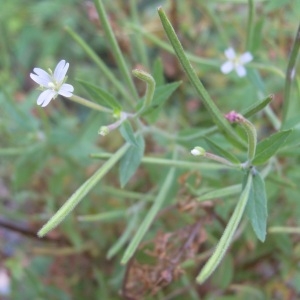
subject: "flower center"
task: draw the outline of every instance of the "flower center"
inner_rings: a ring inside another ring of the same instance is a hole
[[[54,90],[56,86],[55,85],[53,82],[49,82],[48,85],[48,87]]]
[[[237,66],[242,65],[241,60],[240,62],[240,57],[238,56],[236,56],[233,60],[234,65]]]

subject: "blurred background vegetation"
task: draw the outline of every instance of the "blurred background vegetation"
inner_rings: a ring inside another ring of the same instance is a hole
[[[72,0],[57,1],[15,0],[0,0],[0,201],[0,281],[10,280],[10,292],[0,291],[2,299],[121,299],[120,293],[122,289],[124,299],[218,299],[300,299],[300,250],[299,235],[269,234],[264,244],[257,241],[250,227],[245,228],[230,250],[222,264],[209,282],[201,286],[195,285],[195,276],[220,236],[236,197],[194,203],[200,184],[202,189],[223,187],[237,182],[238,176],[233,172],[178,170],[170,200],[157,218],[138,254],[139,261],[132,261],[126,266],[120,266],[120,258],[132,233],[141,221],[167,169],[150,164],[141,166],[125,189],[120,189],[116,168],[97,186],[59,227],[42,239],[37,238],[36,232],[62,204],[99,166],[100,162],[89,157],[90,153],[115,151],[123,143],[119,133],[114,132],[103,138],[97,135],[98,127],[109,123],[109,117],[76,105],[65,99],[58,98],[45,109],[38,107],[36,85],[28,76],[34,67],[53,68],[62,58],[70,63],[68,83],[74,84],[76,95],[88,96],[76,79],[81,79],[100,86],[121,99],[113,84],[104,77],[95,64],[65,30],[66,25],[82,37],[114,73],[116,77],[121,78],[92,2]],[[185,49],[203,60],[192,63],[218,107],[225,113],[231,110],[241,111],[270,94],[275,94],[271,109],[280,119],[288,57],[297,29],[300,12],[300,2],[291,0],[269,1],[254,1],[256,10],[253,42],[249,46],[246,41],[248,6],[247,1],[210,1],[192,0],[184,1],[121,0],[117,1],[103,1],[115,34],[130,69],[142,67],[164,82],[184,81],[172,96],[157,121],[157,127],[184,135],[207,128],[213,124],[204,108],[200,103],[175,57],[162,47],[168,44],[156,11],[159,4],[164,7]],[[298,183],[300,179],[298,147],[280,152],[286,155],[281,162],[282,178],[274,176],[267,182],[269,205],[269,226],[299,226],[300,205]],[[256,59],[249,66],[247,78],[240,79],[233,73],[225,76],[219,71],[224,58],[223,51],[231,45],[240,53],[250,50]],[[146,154],[169,158],[168,139],[160,134],[146,137]],[[260,139],[274,130],[267,114],[259,114],[253,121],[257,127]],[[293,107],[289,115],[292,121],[298,118],[300,81],[298,76],[292,90]],[[183,159],[190,160],[189,150],[204,141],[197,139],[179,142],[187,149]],[[79,221],[78,216],[103,213],[97,222]],[[176,260],[171,270],[164,274],[160,266],[171,260]],[[187,239],[195,230],[198,238],[188,245]],[[136,83],[142,97],[145,85]],[[128,207],[137,208],[137,213],[128,213]],[[201,225],[195,221],[201,219]],[[220,138],[220,145],[225,142]]]

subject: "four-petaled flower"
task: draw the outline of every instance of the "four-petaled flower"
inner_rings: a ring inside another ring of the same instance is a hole
[[[225,74],[229,73],[233,70],[235,70],[239,77],[244,77],[246,74],[246,70],[244,66],[246,64],[252,61],[253,57],[251,53],[250,52],[246,52],[240,55],[236,55],[235,51],[233,48],[229,48],[224,51],[224,53],[228,60],[221,66],[221,72]]]
[[[34,68],[33,70],[36,74],[30,72],[30,77],[37,83],[38,83],[43,91],[39,96],[37,100],[37,104],[43,107],[47,106],[51,100],[56,98],[59,94],[65,97],[71,97],[74,90],[73,86],[65,83],[66,79],[67,79],[66,75],[69,65],[65,60],[61,60],[57,65],[53,73],[49,68],[49,72],[47,72],[42,69],[38,68]]]

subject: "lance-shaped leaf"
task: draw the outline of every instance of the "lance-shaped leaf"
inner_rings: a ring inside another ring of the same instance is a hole
[[[77,80],[86,90],[94,101],[102,105],[110,107],[114,110],[118,111],[122,110],[122,106],[120,104],[115,98],[115,97],[108,92],[103,89],[88,82],[81,80]]]
[[[119,175],[121,187],[124,187],[130,179],[134,174],[139,166],[141,162],[142,157],[143,157],[145,145],[143,137],[140,135],[136,137],[137,145],[139,146],[131,145],[125,154],[122,158],[120,162]]]
[[[196,280],[200,284],[207,280],[215,270],[221,262],[233,238],[242,217],[248,200],[250,191],[252,184],[252,175],[250,171],[247,175],[247,182],[240,196],[240,198],[228,223],[221,238],[218,243],[214,252],[202,269]]]
[[[79,203],[96,184],[104,177],[119,160],[123,156],[130,146],[130,144],[126,143],[116,152],[110,157],[108,161],[103,164],[93,175],[80,186],[52,217],[39,231],[38,234],[39,237],[42,237],[62,222],[65,218]]]
[[[126,120],[121,124],[120,128],[120,132],[123,137],[125,140],[127,142],[137,147],[139,146],[135,135],[130,122],[127,120]]]
[[[246,118],[248,118],[258,112],[265,108],[273,99],[274,96],[272,95],[270,95],[265,98],[266,99],[260,100],[258,101],[243,111],[242,110],[242,115]]]
[[[177,57],[186,73],[190,81],[203,102],[206,108],[210,114],[215,123],[221,131],[225,132],[228,139],[244,149],[245,144],[229,124],[213,101],[202,83],[199,79],[195,71],[190,63],[178,38],[173,27],[172,26],[165,13],[161,7],[158,7],[158,13],[160,18],[166,34],[169,40],[173,47]]]
[[[157,119],[162,108],[164,104],[176,89],[180,86],[181,82],[182,81],[177,81],[179,82],[175,82],[158,86],[156,88],[153,96],[153,100],[149,108],[145,110],[142,114],[149,122],[154,123]]]
[[[267,215],[268,215],[267,208],[267,200],[264,181],[260,174],[257,172],[253,177],[252,184],[246,208],[246,213],[251,222],[254,231],[258,239],[264,243],[266,235]]]
[[[264,163],[270,159],[279,149],[281,147],[282,147],[290,133],[293,131],[291,130],[286,130],[284,131],[280,131],[274,134],[260,142],[257,145],[255,157],[252,162],[253,165],[259,165]]]

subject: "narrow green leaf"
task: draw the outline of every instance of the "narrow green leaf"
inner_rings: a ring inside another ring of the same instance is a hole
[[[258,101],[249,107],[244,111],[243,110],[242,115],[246,118],[248,118],[258,112],[265,108],[273,99],[274,96],[273,95],[269,95],[269,96],[262,100]]]
[[[133,130],[131,124],[128,120],[125,120],[122,124],[120,128],[120,132],[122,136],[125,140],[127,142],[137,147],[139,146]]]
[[[143,137],[140,134],[136,139],[138,146],[130,145],[130,146],[126,153],[122,158],[120,162],[119,175],[121,187],[124,187],[130,179],[134,174],[139,166],[141,162],[142,157],[143,157],[145,145]]]
[[[182,83],[181,81],[176,81],[178,82],[175,82],[159,86],[157,86],[154,94],[153,101],[153,105],[156,106],[160,106],[164,104],[164,103]]]
[[[235,164],[240,164],[240,163],[239,159],[229,152],[227,151],[223,148],[218,145],[210,139],[206,137],[204,137],[204,138],[208,145],[213,151],[214,154],[217,154]]]
[[[209,113],[210,113],[213,120],[220,130],[226,132],[227,136],[230,140],[234,142],[241,147],[245,148],[245,144],[236,133],[225,118],[213,101],[209,95],[201,81],[199,79],[195,71],[191,65],[177,36],[171,24],[162,8],[163,7],[158,7],[158,13],[160,18],[166,34],[177,56],[177,57],[196,91],[199,95]]]
[[[65,218],[78,204],[97,183],[103,178],[118,161],[126,152],[130,146],[130,144],[126,143],[112,156],[101,166],[99,170],[98,170],[87,180],[79,187],[63,205],[45,225],[39,230],[38,235],[40,237],[42,237],[62,222]]]
[[[246,208],[246,213],[251,222],[254,231],[258,239],[264,243],[266,235],[267,217],[268,214],[267,209],[267,200],[264,181],[260,174],[257,172],[253,177],[252,186],[250,192],[249,197]]]
[[[247,182],[240,196],[239,202],[238,202],[232,215],[227,225],[221,238],[218,243],[214,252],[202,269],[196,279],[197,282],[201,284],[207,280],[215,270],[218,266],[222,260],[232,240],[244,212],[249,196],[250,191],[252,184],[252,175],[250,171],[247,175]]]
[[[286,72],[285,84],[284,95],[283,110],[282,117],[283,121],[282,122],[282,126],[284,126],[286,122],[289,118],[289,114],[290,114],[293,107],[298,104],[298,99],[295,97],[291,98],[291,90],[295,75],[292,73],[296,72],[297,60],[299,56],[300,46],[300,25],[299,23],[298,27],[293,44],[290,55],[289,56],[289,60]]]
[[[282,129],[283,130],[287,130],[292,129],[291,133],[286,140],[284,145],[285,146],[280,149],[280,153],[284,152],[284,154],[288,153],[294,155],[298,155],[297,152],[298,148],[300,151],[299,147],[300,141],[300,123],[299,116],[294,116],[296,117],[291,118],[287,121]]]
[[[100,213],[98,214],[86,215],[78,216],[78,221],[85,222],[113,222],[117,220],[119,220],[126,217],[127,213],[127,211],[125,210],[112,210],[114,211],[109,211]]]
[[[165,84],[164,72],[164,68],[162,62],[160,58],[156,58],[154,62],[152,71],[153,75],[154,78],[157,86],[160,86]]]
[[[121,260],[121,264],[126,264],[131,258],[134,254],[142,240],[145,235],[150,227],[154,219],[161,208],[166,199],[166,197],[173,184],[175,173],[175,169],[173,166],[169,171],[153,204],[144,219],[142,223],[138,228],[136,233],[132,239],[125,252]]]
[[[111,247],[108,251],[106,257],[108,259],[110,259],[118,253],[121,249],[128,241],[132,237],[134,232],[138,225],[138,212],[136,212],[132,214],[128,220],[127,226],[123,233],[115,243],[115,244],[111,246]]]
[[[135,61],[139,61],[146,69],[149,69],[150,63],[149,64],[150,57],[148,54],[148,46],[144,41],[142,34],[132,34],[131,38],[132,44],[132,49],[135,49],[134,55],[135,57]],[[130,17],[127,21],[131,22],[135,25],[142,28],[140,18],[142,18],[142,16],[140,13],[140,7],[137,0],[131,0],[129,1],[130,11]]]
[[[115,97],[108,92],[103,89],[88,82],[78,79],[80,80],[77,80],[87,91],[93,100],[98,103],[102,105],[108,106],[115,110],[119,111],[122,110],[122,106],[120,104],[115,98]]]
[[[142,115],[147,117],[146,118],[149,122],[154,123],[157,119],[162,108],[164,104],[176,89],[180,86],[181,82],[182,81],[177,81],[179,82],[175,82],[159,86],[156,87],[153,97],[153,100],[149,108],[145,110],[142,114]]]
[[[253,35],[254,37],[253,30],[254,32],[254,27],[255,21],[254,23],[255,17],[255,6],[253,2],[253,0],[248,0],[248,17],[247,32],[246,49],[247,49],[252,52],[253,40]]]
[[[284,144],[287,138],[292,131],[293,130],[284,130],[286,131],[281,131],[276,133],[272,135],[268,138],[258,143],[256,150],[256,154],[254,160],[252,161],[253,165],[259,165],[264,163],[276,153]]]

